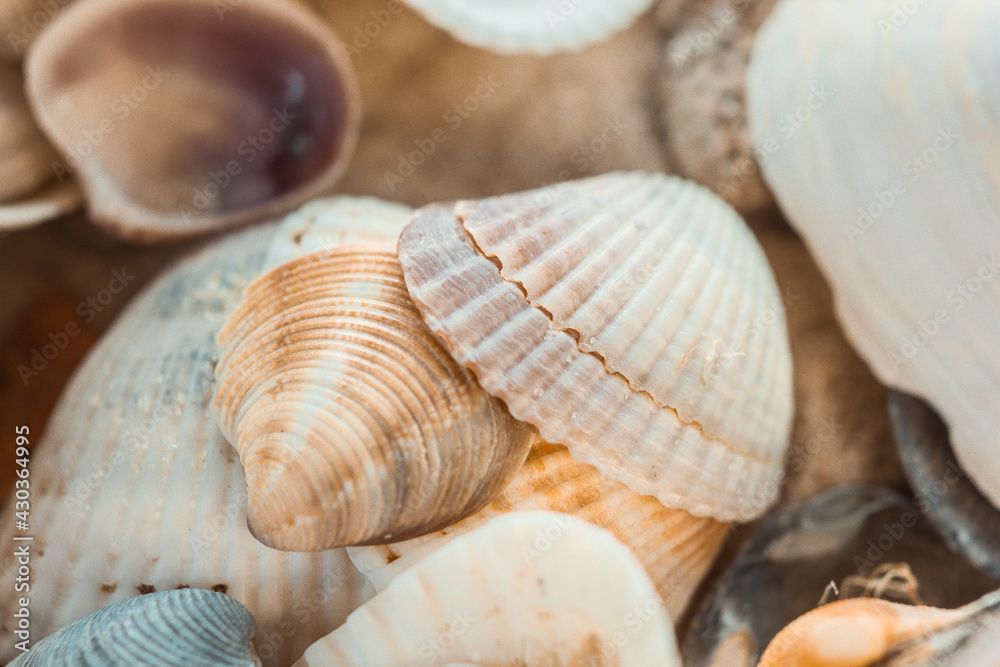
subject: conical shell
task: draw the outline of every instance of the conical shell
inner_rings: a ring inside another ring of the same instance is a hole
[[[253,535],[272,548],[301,551],[405,539],[445,527],[481,508],[500,491],[521,466],[536,435],[533,427],[513,419],[501,401],[488,395],[451,357],[425,325],[409,297],[392,244],[358,244],[310,254],[280,265],[254,282],[218,337],[223,351],[216,369],[218,388],[215,404],[223,432],[239,453],[249,488],[248,522]]]
[[[400,573],[454,539],[475,529],[499,515],[518,511],[541,510],[567,513],[607,530],[633,551],[658,589],[668,614],[675,621],[679,620],[692,594],[710,567],[729,532],[727,526],[710,519],[694,517],[683,510],[664,508],[654,497],[637,495],[623,485],[604,478],[595,467],[573,461],[565,447],[542,443],[534,447],[525,464],[506,488],[491,503],[475,514],[436,533],[395,544],[347,549],[352,561],[368,578],[377,591],[381,591]]]
[[[1000,217],[1000,63],[996,35],[1000,27],[1000,4],[978,0],[902,3],[891,0],[781,0],[757,37],[747,81],[751,133],[759,149],[770,141],[773,149],[762,166],[767,180],[789,220],[803,236],[832,286],[838,317],[851,341],[882,382],[928,400],[948,422],[957,458],[986,496],[1000,508],[1000,263],[998,224]]]
[[[254,618],[242,604],[223,594],[197,589],[183,589],[139,596],[113,604],[89,615],[32,646],[31,650],[10,663],[10,667],[26,667],[50,665],[85,665],[89,667],[155,666],[160,667],[213,667],[217,666],[250,667],[261,664],[251,641],[256,629]]]
[[[91,218],[105,229],[133,241],[148,242],[180,238],[281,215],[330,190],[343,171],[355,144],[361,112],[357,85],[343,46],[325,23],[296,0],[250,0],[207,2],[200,0],[91,0],[71,5],[54,19],[33,45],[25,64],[29,101],[41,126],[63,157],[60,173],[75,172],[85,193]]]
[[[386,589],[350,616],[344,626],[310,647],[298,667],[402,667],[419,661],[424,664],[470,663],[492,665],[595,665],[680,667],[673,630],[655,589],[633,554],[608,532],[563,514],[544,512],[517,512],[497,518],[448,544],[395,579]]]
[[[287,664],[297,659],[309,644],[341,624],[349,612],[371,595],[371,589],[341,549],[311,554],[280,553],[264,547],[246,530],[246,484],[238,458],[216,426],[211,410],[214,389],[213,360],[216,336],[226,316],[239,303],[242,290],[259,272],[275,229],[269,225],[223,240],[183,262],[139,296],[91,353],[67,388],[31,458],[31,519],[28,533],[16,529],[14,512],[6,511],[0,520],[0,539],[12,545],[12,535],[32,535],[30,605],[32,636],[36,641],[106,605],[154,589],[159,591],[185,587],[225,590],[255,614],[260,631],[255,644],[265,665]],[[12,548],[0,553],[0,587],[14,592],[18,566]],[[11,637],[17,595],[0,596],[0,634]],[[15,657],[11,641],[0,646],[0,662]]]
[[[422,209],[400,237],[399,254],[410,293],[431,328],[489,392],[504,399],[515,417],[536,425],[545,441],[567,445],[573,456],[640,494],[654,495],[664,505],[724,521],[743,520],[762,514],[777,496],[792,414],[791,358],[780,297],[762,250],[738,216],[714,195],[692,183],[660,175],[631,173],[607,175],[515,195]]]
[[[637,17],[654,4],[655,0],[617,0],[613,2],[567,2],[563,0],[508,0],[504,2],[482,2],[475,0],[406,0],[408,4],[418,10],[432,23],[451,32],[458,40],[503,53],[530,52],[540,54],[577,50],[594,43],[602,41],[633,23]]]
[[[808,665],[812,667],[862,667],[873,664],[891,655],[893,651],[909,640],[961,624],[984,610],[998,606],[998,593],[992,593],[962,608],[952,610],[923,606],[914,606],[863,598],[838,601],[818,608],[796,620],[775,636],[763,654],[758,667],[783,667],[787,665]],[[924,664],[934,656],[928,651],[921,662],[908,664]]]

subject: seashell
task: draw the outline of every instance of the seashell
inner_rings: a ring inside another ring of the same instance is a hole
[[[0,229],[10,229],[31,225],[70,211],[80,205],[81,199],[76,186],[68,180],[62,184],[47,185],[56,178],[51,165],[56,159],[56,154],[35,124],[23,94],[23,82],[17,70],[0,63]]]
[[[993,630],[992,654],[989,662],[977,663],[981,665],[996,665],[997,652],[997,621],[1000,616],[1000,590],[958,609],[941,609],[925,606],[913,606],[872,599],[857,599],[838,601],[819,608],[799,618],[777,635],[762,656],[759,667],[776,667],[786,665],[809,665],[815,667],[863,667],[887,659],[893,665],[912,665],[941,664],[935,657],[936,647],[923,636],[964,625],[965,638],[975,634],[982,617],[987,616]],[[910,659],[903,659],[894,653],[901,649],[910,654]],[[953,636],[950,647],[956,648]],[[968,662],[955,663],[970,667]]]
[[[68,386],[31,458],[31,630],[38,640],[104,606],[146,592],[186,587],[223,590],[250,609],[259,626],[256,647],[264,665],[289,664],[298,658],[309,644],[338,626],[374,592],[341,549],[309,554],[281,553],[262,546],[246,529],[246,486],[239,460],[210,415],[214,388],[213,359],[216,337],[227,315],[239,303],[242,289],[259,273],[276,228],[270,224],[221,240],[182,262],[139,296],[93,349]],[[13,592],[17,567],[12,548],[0,554],[0,585]],[[0,596],[0,633],[10,637],[16,596]],[[0,516],[0,538],[8,544],[18,532],[12,511]],[[0,646],[0,662],[14,658],[12,642]]]
[[[659,98],[663,106],[663,122],[672,160],[681,175],[709,187],[739,211],[750,212],[774,205],[774,199],[763,180],[747,125],[744,84],[747,65],[757,31],[774,6],[775,0],[756,0],[752,2],[725,0],[698,0],[686,3],[679,21],[669,18],[670,36],[660,58]]]
[[[604,40],[627,27],[654,4],[655,0],[619,0],[613,3],[579,2],[566,2],[562,0],[513,0],[502,3],[486,3],[473,0],[405,0],[408,4],[421,13],[428,21],[449,32],[458,39],[469,44],[502,53],[515,53],[526,52],[545,55],[561,51],[575,51]]]
[[[1000,584],[1000,512],[976,488],[956,461],[949,443],[947,428],[932,408],[918,398],[895,391],[889,391],[889,414],[903,467],[912,487],[917,491],[914,503],[928,518],[951,549],[961,554]]]
[[[883,487],[851,485],[829,489],[802,503],[781,509],[765,517],[707,598],[686,636],[683,649],[684,665],[741,666],[757,665],[765,648],[782,628],[826,599],[848,598],[875,594],[894,602],[916,602],[943,608],[967,604],[995,588],[997,584],[962,558],[947,550],[930,524],[904,496]]]
[[[352,614],[344,625],[309,648],[297,667],[358,666],[402,667],[420,659],[424,664],[469,663],[496,665],[580,665],[603,664],[680,666],[672,627],[654,587],[633,554],[608,532],[563,514],[534,511],[503,515],[451,542],[399,576],[387,588]]]
[[[754,319],[780,298],[762,250],[738,216],[718,198],[695,184],[665,176],[639,173],[611,174],[514,195],[421,209],[399,239],[399,255],[409,291],[432,331],[440,337],[454,357],[473,370],[482,387],[505,401],[513,416],[536,426],[546,441],[566,445],[573,457],[641,495],[653,495],[665,506],[722,521],[746,520],[764,512],[777,496],[792,412],[791,360],[782,312],[763,330],[751,330]]]
[[[19,63],[33,40],[72,0],[4,0],[0,5],[0,60],[13,64]]]
[[[475,514],[439,532],[399,543],[368,547],[349,548],[348,552],[353,562],[379,592],[403,571],[460,536],[474,530],[499,515],[520,511],[539,510],[563,512],[605,529],[633,551],[654,583],[671,619],[679,621],[691,596],[710,567],[729,532],[726,524],[693,516],[684,511],[666,508],[650,496],[639,496],[623,485],[607,479],[594,467],[574,461],[565,447],[539,442],[517,475],[491,503]]]
[[[357,85],[342,45],[319,18],[294,0],[246,0],[211,3],[195,0],[93,0],[68,6],[37,39],[26,61],[27,95],[41,126],[66,161],[60,172],[75,171],[86,195],[90,216],[102,227],[127,239],[144,242],[181,238],[280,215],[329,190],[344,170],[355,144],[360,114]],[[103,48],[88,48],[97,39]]]
[[[882,382],[928,400],[948,423],[958,460],[984,495],[1000,507],[1000,356],[1000,264],[995,253],[1000,206],[1000,144],[998,56],[993,35],[1000,26],[1000,8],[995,3],[966,0],[921,4],[918,11],[902,12],[893,0],[848,0],[820,3],[803,0],[782,0],[759,34],[751,60],[747,84],[751,132],[758,148],[772,135],[774,123],[792,113],[796,130],[763,164],[764,173],[784,212],[806,241],[833,287],[838,316],[849,338]]]
[[[11,663],[9,667],[82,664],[92,667],[142,666],[147,665],[184,667],[225,665],[252,667],[261,664],[251,640],[256,631],[255,619],[242,604],[224,594],[197,589],[184,589],[144,595],[121,601],[93,613],[44,639]]]
[[[267,546],[294,552],[405,539],[442,528],[480,509],[502,490],[523,462],[536,435],[533,428],[512,418],[502,402],[483,391],[473,377],[456,363],[426,326],[410,299],[391,243],[351,245],[302,256],[267,272],[247,288],[245,297],[218,336],[222,352],[216,368],[217,388],[215,406],[223,433],[240,454],[248,484],[248,523],[253,534]]]

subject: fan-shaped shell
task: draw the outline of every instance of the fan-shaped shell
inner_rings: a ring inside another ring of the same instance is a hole
[[[431,328],[489,392],[504,399],[514,416],[537,426],[544,440],[568,446],[573,456],[635,492],[656,496],[664,505],[724,521],[761,515],[775,498],[792,416],[791,361],[783,315],[774,315],[781,299],[762,251],[740,218],[717,197],[692,183],[660,175],[631,173],[607,175],[520,194],[422,209],[400,237],[399,254],[410,293]]]
[[[242,289],[258,275],[275,229],[269,225],[224,240],[184,261],[138,297],[92,351],[67,388],[31,458],[31,534],[34,538],[31,560],[31,630],[36,641],[108,604],[151,590],[169,590],[181,586],[225,590],[253,613],[261,630],[255,642],[264,665],[288,664],[298,658],[307,645],[340,624],[372,591],[341,549],[308,554],[281,553],[261,546],[246,530],[246,481],[237,456],[218,429],[210,410],[214,391],[213,359],[216,337],[227,314],[239,304]],[[0,585],[13,592],[17,567],[12,548],[0,554]],[[17,595],[0,597],[0,633],[10,638]],[[10,545],[17,531],[13,511],[0,518],[0,538]],[[0,661],[15,657],[11,641],[0,647]]]
[[[213,667],[217,666],[250,667],[261,664],[251,641],[256,629],[255,619],[242,604],[223,594],[197,589],[184,589],[143,595],[119,602],[95,612],[44,639],[11,663],[9,667],[26,667],[50,665],[85,665],[89,667],[153,666],[172,667]]]
[[[763,163],[764,174],[788,218],[802,235],[832,285],[838,317],[853,344],[883,382],[926,399],[937,408],[949,426],[958,460],[993,504],[1000,506],[1000,305],[1000,227],[1000,54],[995,36],[1000,28],[1000,5],[979,0],[903,3],[886,0],[782,0],[757,37],[747,81],[751,132],[758,147],[789,133]]]
[[[92,0],[71,5],[50,24],[33,45],[25,64],[29,100],[42,128],[62,155],[61,173],[75,172],[85,192],[91,217],[106,229],[133,240],[146,242],[194,235],[283,214],[328,191],[343,172],[356,140],[360,115],[357,86],[343,47],[324,22],[295,0],[249,0],[209,2],[198,0]]]
[[[605,39],[629,25],[653,4],[655,0],[618,0],[614,2],[588,2],[577,0],[508,0],[504,2],[482,2],[475,0],[405,0],[431,22],[449,31],[457,38],[470,44],[491,49],[502,53],[529,52],[547,54],[559,51],[576,50]]]
[[[298,667],[403,666],[420,661],[425,664],[470,663],[493,665],[584,665],[680,667],[673,630],[655,589],[633,554],[608,532],[566,515],[548,512],[517,512],[497,518],[448,544],[395,579],[387,588],[349,617],[345,625],[310,647]]]
[[[404,539],[442,528],[481,508],[499,492],[522,464],[536,435],[533,428],[512,418],[501,401],[488,395],[451,357],[425,325],[409,297],[392,245],[360,244],[310,254],[280,265],[254,282],[218,337],[223,350],[216,371],[218,390],[215,403],[223,432],[240,454],[249,488],[248,521],[255,536],[270,547],[291,550],[310,550]]]
[[[671,619],[679,620],[692,594],[710,567],[729,532],[727,525],[708,519],[695,517],[682,510],[665,508],[654,497],[635,494],[623,485],[604,478],[596,468],[574,461],[565,447],[542,443],[536,445],[518,474],[498,496],[479,512],[436,533],[395,544],[347,549],[352,561],[366,575],[377,591],[383,590],[398,574],[459,536],[468,533],[499,515],[517,511],[541,510],[567,513],[607,530],[634,552],[656,586]]]

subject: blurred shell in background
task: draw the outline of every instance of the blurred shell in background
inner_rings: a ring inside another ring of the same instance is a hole
[[[399,254],[410,293],[429,326],[458,360],[474,371],[483,388],[504,400],[514,416],[536,426],[546,441],[567,446],[571,455],[638,494],[655,496],[663,505],[722,521],[745,520],[761,515],[777,498],[792,414],[791,360],[783,311],[762,331],[753,328],[755,318],[781,300],[765,256],[744,222],[716,196],[692,183],[662,175],[634,172],[611,174],[517,194],[422,209],[400,237]]]
[[[269,225],[230,237],[185,260],[144,292],[96,346],[69,385],[31,459],[33,537],[31,607],[33,636],[39,639],[111,603],[142,593],[186,586],[224,591],[245,605],[258,621],[257,649],[265,665],[289,664],[315,639],[333,630],[372,592],[342,549],[297,555],[270,550],[253,539],[246,526],[246,484],[238,457],[217,428],[211,411],[215,338],[226,316],[239,302],[242,289],[259,274],[276,228]],[[16,567],[12,549],[0,559],[0,583],[13,591]],[[13,596],[6,596],[0,604],[2,632],[9,635]],[[6,513],[0,526],[0,535],[9,542],[16,532],[13,513]],[[342,233],[346,224],[335,215],[328,220]],[[0,660],[13,658],[10,642]]]
[[[325,23],[295,0],[223,0],[213,3],[190,0],[90,0],[72,5],[46,28],[32,47],[25,65],[29,100],[41,126],[62,155],[61,174],[75,173],[83,185],[91,217],[103,228],[132,241],[152,242],[190,236],[282,214],[329,190],[342,173],[354,148],[360,117],[359,93],[343,47]]]
[[[16,69],[0,62],[0,230],[31,225],[74,210],[82,203],[80,192],[70,178],[63,176],[58,179],[53,166],[57,161],[57,155],[34,122],[23,92],[23,80]]]
[[[73,0],[4,0],[0,5],[0,60],[16,64],[22,59],[31,43],[38,35]]]
[[[547,512],[517,512],[497,518],[452,542],[396,578],[387,588],[349,617],[345,625],[310,647],[298,667],[403,667],[419,660],[427,664],[445,664],[457,661],[491,665],[650,665],[680,667],[673,629],[655,589],[637,559],[608,532],[566,515]]]
[[[406,539],[446,527],[481,508],[499,493],[520,467],[537,435],[533,427],[512,418],[502,402],[483,391],[472,375],[455,362],[423,322],[408,294],[392,243],[350,245],[309,254],[284,263],[254,281],[220,333],[215,406],[223,432],[241,457],[249,489],[248,524],[255,537],[271,548],[301,551]]]
[[[791,115],[790,134],[762,165],[766,179],[792,224],[801,232],[834,288],[838,316],[852,342],[883,382],[928,400],[945,418],[959,462],[994,505],[1000,506],[1000,355],[1000,130],[1000,54],[995,36],[1000,26],[1000,4],[975,0],[923,3],[910,13],[891,0],[848,0],[820,3],[809,0],[782,0],[758,35],[747,77],[751,133],[758,148],[765,147],[779,121]]]
[[[406,0],[407,3],[419,11],[431,22],[449,31],[461,41],[503,53],[529,52],[543,55],[561,51],[577,50],[608,38],[616,32],[625,28],[657,1],[655,0],[617,0],[613,2],[592,2],[585,0],[506,0],[502,2],[483,2],[479,0]]]
[[[30,651],[11,662],[9,667],[26,667],[50,665],[86,665],[90,667],[109,667],[154,665],[168,667],[211,667],[215,666],[250,667],[261,664],[251,641],[256,629],[254,618],[242,604],[224,594],[198,589],[183,589],[143,595],[116,603],[93,613],[33,645]]]
[[[710,519],[695,517],[682,510],[664,508],[654,497],[634,494],[626,486],[607,479],[594,467],[573,461],[565,447],[542,443],[533,448],[528,460],[511,483],[488,505],[476,514],[437,533],[399,543],[347,549],[352,561],[366,575],[377,591],[381,591],[399,574],[456,538],[483,525],[498,515],[527,510],[557,511],[570,514],[607,530],[632,550],[642,563],[657,589],[672,620],[677,622],[729,533],[727,525]]]

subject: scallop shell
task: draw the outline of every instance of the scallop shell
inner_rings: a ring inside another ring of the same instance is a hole
[[[223,590],[248,607],[258,621],[257,651],[265,665],[290,664],[313,641],[336,627],[373,592],[342,549],[310,554],[281,553],[261,546],[246,529],[246,486],[239,460],[217,427],[211,413],[215,339],[227,314],[239,303],[242,290],[259,272],[276,228],[267,225],[224,240],[184,261],[134,300],[85,361],[66,390],[31,459],[31,616],[33,638],[39,639],[109,604],[143,592],[188,587]],[[13,592],[17,567],[12,548],[0,554],[0,585]],[[10,637],[16,596],[0,597],[0,633]],[[12,511],[0,518],[0,536],[8,545],[17,531]],[[0,662],[14,656],[11,642],[0,648]]]
[[[55,185],[56,175],[51,165],[56,161],[56,154],[34,122],[23,93],[23,82],[17,70],[0,63],[0,230],[28,226],[70,211],[81,204],[81,195],[70,179]]]
[[[448,31],[459,40],[502,53],[530,52],[543,55],[561,51],[574,51],[604,40],[627,27],[654,4],[655,0],[617,0],[613,2],[587,2],[579,0],[507,0],[503,2],[483,2],[475,0],[406,0],[407,4],[418,10],[432,23]]]
[[[994,505],[1000,504],[1000,355],[1000,262],[996,253],[1000,215],[1000,80],[995,75],[1000,62],[995,36],[1000,26],[1000,5],[976,0],[900,4],[892,0],[782,0],[759,34],[747,77],[751,132],[758,147],[775,138],[777,122],[792,132],[765,160],[762,170],[788,218],[803,236],[833,287],[838,317],[852,342],[882,382],[928,400],[948,423],[959,462]]]
[[[251,667],[261,665],[251,641],[256,629],[254,618],[242,604],[224,594],[196,589],[183,589],[139,596],[113,604],[89,615],[41,641],[11,663],[10,667],[83,664],[92,667],[151,666],[212,667],[221,665]]]
[[[405,539],[444,527],[478,510],[500,492],[523,462],[536,436],[533,428],[512,418],[501,401],[483,391],[473,377],[456,363],[425,325],[409,297],[391,244],[358,244],[310,254],[281,265],[255,280],[219,335],[222,354],[216,367],[217,391],[215,406],[223,432],[239,453],[249,486],[248,524],[256,537],[271,548],[300,551]]]
[[[345,625],[310,647],[297,667],[356,666],[402,667],[420,660],[423,665],[459,662],[495,665],[635,665],[680,666],[673,631],[657,592],[633,554],[608,532],[563,514],[547,512],[517,512],[497,518],[447,545],[395,579],[386,589],[350,616]]]
[[[565,447],[542,442],[534,447],[525,464],[511,482],[491,503],[475,514],[434,534],[388,545],[347,549],[351,559],[379,592],[400,573],[461,535],[474,530],[499,515],[517,511],[538,510],[565,512],[607,530],[633,551],[656,586],[668,614],[675,621],[679,620],[691,596],[710,567],[729,533],[728,526],[710,519],[694,517],[683,510],[665,508],[654,498],[633,493],[624,485],[605,479],[595,467],[573,461]]]
[[[399,255],[409,291],[428,324],[458,360],[474,371],[483,388],[504,400],[515,417],[536,425],[545,441],[567,445],[574,458],[640,494],[655,496],[663,505],[723,521],[746,520],[764,512],[777,496],[792,413],[791,359],[780,297],[766,260],[754,237],[732,210],[707,190],[683,180],[652,174],[610,174],[520,194],[421,209],[400,237]]]
[[[105,229],[131,240],[145,242],[185,237],[280,215],[329,190],[344,170],[355,145],[360,115],[357,85],[343,47],[324,22],[295,0],[92,0],[71,5],[54,20],[33,45],[26,62],[28,97],[40,124],[64,158],[60,173],[76,172],[85,193],[91,217]]]
[[[958,609],[951,610],[922,606],[913,606],[872,599],[855,599],[838,601],[821,607],[799,618],[777,635],[763,654],[759,667],[776,667],[788,665],[809,665],[813,667],[863,667],[889,657],[908,642],[912,646],[915,639],[973,621],[974,617],[997,609],[1000,605],[1000,590]],[[913,661],[894,662],[890,664],[926,665],[934,658],[931,647],[926,644]],[[994,644],[990,665],[996,664],[996,644]]]

